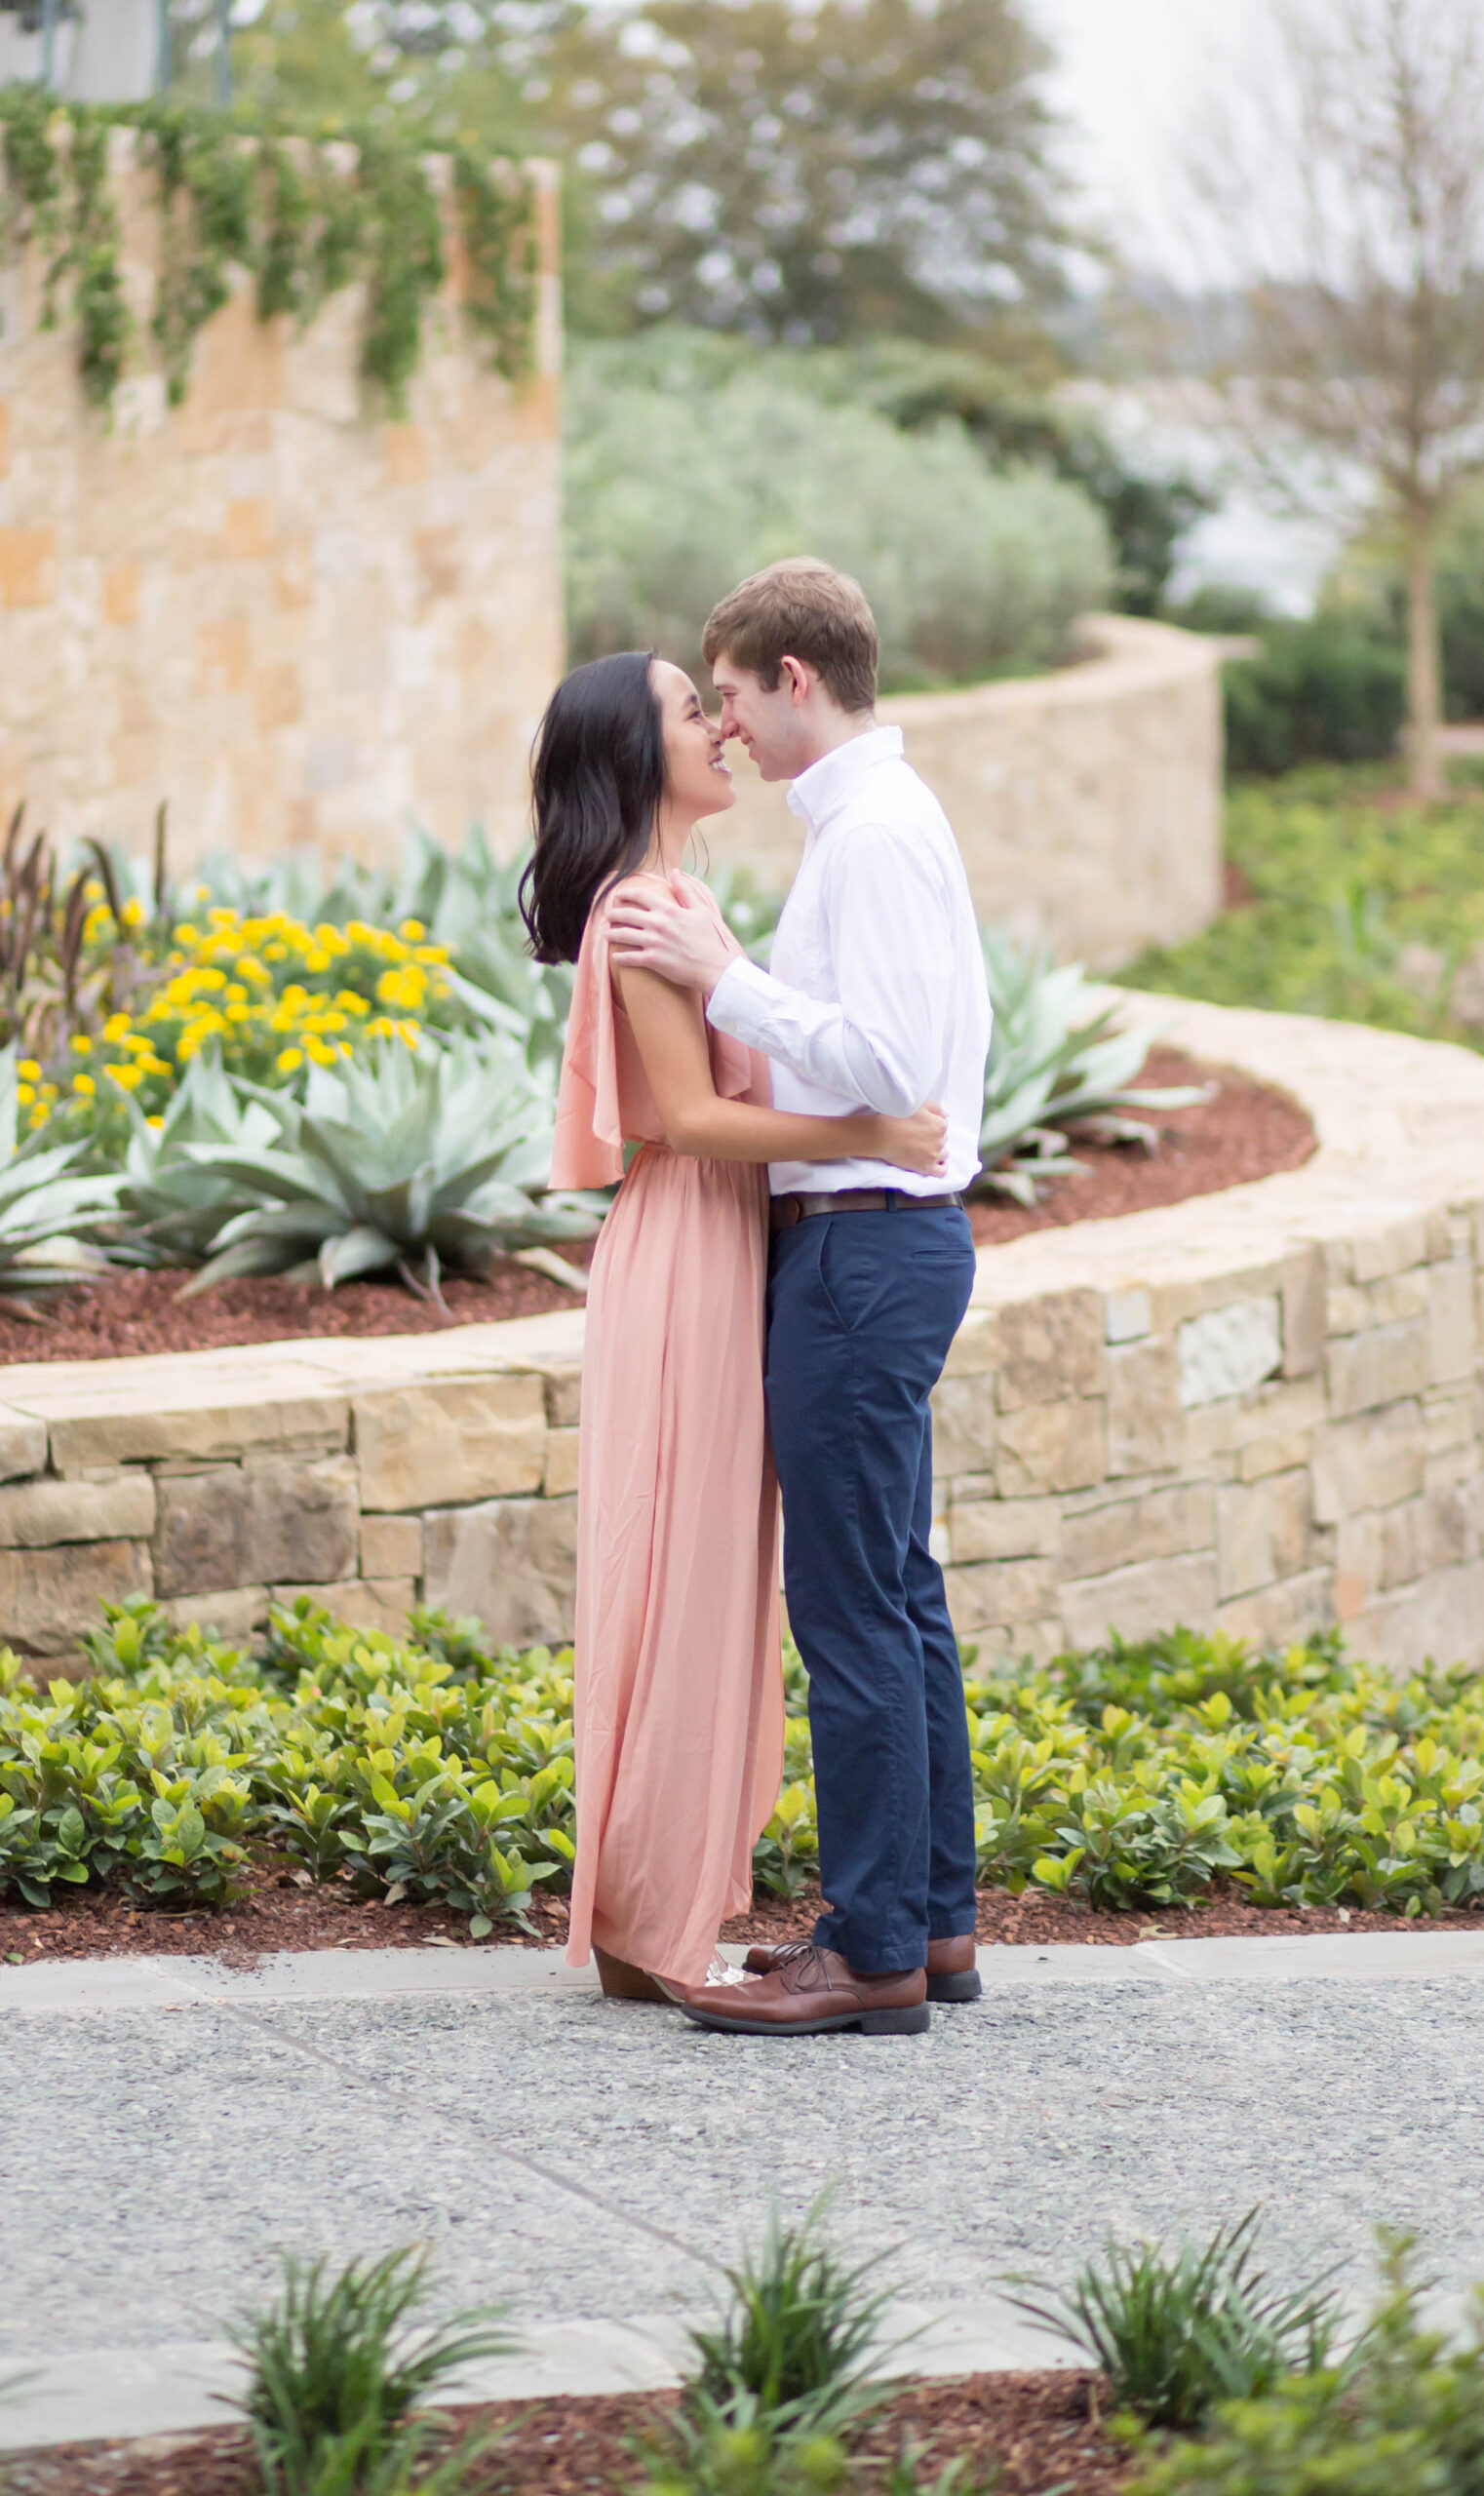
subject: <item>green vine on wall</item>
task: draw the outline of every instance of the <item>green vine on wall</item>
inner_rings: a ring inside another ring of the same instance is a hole
[[[375,130],[344,149],[275,135],[256,139],[220,118],[167,103],[112,111],[64,106],[33,88],[0,89],[0,162],[5,189],[0,236],[12,247],[27,238],[49,254],[43,321],[56,323],[59,293],[69,277],[82,384],[90,403],[106,410],[123,373],[135,333],[119,271],[119,221],[108,179],[108,133],[118,125],[137,129],[155,177],[163,231],[151,330],[173,407],[186,395],[196,337],[230,296],[234,267],[252,272],[259,319],[289,317],[305,327],[328,297],[358,279],[367,287],[360,368],[370,395],[392,415],[402,414],[421,356],[425,314],[445,279],[444,220],[425,165],[414,149]],[[455,160],[454,199],[467,272],[465,314],[471,330],[488,343],[493,368],[514,381],[530,370],[535,310],[535,243],[531,180],[523,168],[489,165],[462,150]]]

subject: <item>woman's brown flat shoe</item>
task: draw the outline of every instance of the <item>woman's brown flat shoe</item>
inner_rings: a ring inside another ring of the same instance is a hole
[[[603,1994],[607,1998],[635,2002],[663,2003],[669,1999],[657,1980],[644,1970],[604,1951],[594,1944],[593,1955],[598,1967]]]

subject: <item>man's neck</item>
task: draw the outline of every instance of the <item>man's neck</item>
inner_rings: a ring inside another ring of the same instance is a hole
[[[801,760],[794,776],[798,777],[830,754],[875,729],[878,724],[874,711],[852,715],[831,711],[816,723],[811,722],[808,750]]]

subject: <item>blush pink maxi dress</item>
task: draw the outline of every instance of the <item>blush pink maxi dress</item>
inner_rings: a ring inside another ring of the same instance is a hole
[[[768,1182],[764,1167],[676,1155],[669,1147],[608,963],[608,896],[590,915],[579,956],[559,1094],[552,1186],[571,1189],[622,1183],[591,1266],[582,1387],[574,1675],[577,1826],[567,1962],[585,1965],[592,1945],[676,1982],[704,1982],[722,1923],[751,1901],[751,1848],[771,1814],[781,1780],[784,1732],[777,1564],[778,1505],[762,1401]],[[724,1034],[710,1034],[713,1081],[720,1096],[769,1105],[767,1061]],[[686,878],[684,899],[723,921],[707,887]],[[624,1143],[644,1147],[623,1175]]]

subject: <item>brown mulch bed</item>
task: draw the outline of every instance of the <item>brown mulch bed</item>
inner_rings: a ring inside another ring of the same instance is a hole
[[[918,2467],[928,2486],[949,2460],[963,2457],[969,2485],[993,2483],[998,2496],[1114,2496],[1133,2469],[1129,2453],[1103,2431],[1092,2397],[1095,2377],[1071,2370],[979,2375],[913,2384],[852,2440],[875,2483],[906,2444],[925,2447]],[[478,2423],[499,2430],[503,2440],[470,2476],[471,2496],[586,2496],[636,2483],[632,2445],[661,2430],[674,2396],[637,2394],[493,2404],[449,2413],[459,2431]],[[6,2463],[6,2483],[13,2496],[255,2496],[260,2486],[243,2432],[225,2427],[192,2435],[81,2444],[15,2456]]]
[[[37,1323],[0,1306],[0,1363],[103,1358],[301,1339],[432,1333],[451,1325],[511,1319],[575,1306],[574,1295],[537,1272],[506,1259],[488,1281],[449,1280],[444,1286],[447,1313],[396,1284],[363,1278],[330,1292],[274,1278],[234,1279],[182,1303],[178,1270],[128,1274],[71,1294]],[[1128,1147],[1077,1146],[1085,1170],[1053,1182],[1043,1201],[1030,1210],[1003,1199],[971,1207],[974,1237],[981,1244],[1009,1240],[1028,1231],[1181,1201],[1300,1165],[1314,1149],[1314,1132],[1305,1112],[1289,1096],[1235,1072],[1200,1066],[1174,1050],[1155,1048],[1142,1081],[1158,1088],[1202,1081],[1216,1087],[1210,1101],[1153,1114],[1160,1140],[1154,1155]],[[586,1268],[594,1242],[562,1245],[565,1260]]]
[[[1036,1207],[1023,1208],[1008,1200],[977,1202],[970,1208],[974,1238],[980,1245],[1006,1241],[1031,1231],[1180,1202],[1301,1166],[1314,1150],[1316,1139],[1309,1117],[1291,1096],[1234,1070],[1201,1065],[1171,1048],[1152,1048],[1139,1085],[1152,1089],[1201,1083],[1215,1086],[1213,1096],[1199,1105],[1149,1113],[1159,1139],[1153,1155],[1134,1148],[1074,1144],[1074,1155],[1087,1168],[1054,1184]]]
[[[53,1313],[28,1321],[0,1306],[0,1362],[59,1361],[141,1355],[310,1338],[363,1338],[445,1331],[451,1325],[503,1321],[579,1305],[575,1293],[508,1258],[484,1281],[445,1279],[446,1312],[397,1284],[362,1278],[330,1292],[270,1277],[231,1279],[182,1303],[177,1297],[184,1275],[177,1269],[127,1273],[66,1296]],[[566,1261],[586,1269],[595,1242],[564,1242],[559,1251]]]
[[[118,1897],[87,1892],[41,1912],[13,1898],[0,1901],[0,1965],[151,1953],[211,1955],[228,1966],[251,1967],[265,1953],[338,1948],[489,1946],[468,1943],[467,1920],[441,1906],[364,1900],[346,1881],[302,1888],[293,1870],[270,1855],[252,1866],[246,1898],[221,1915],[135,1910]],[[1414,1931],[1438,1929],[1428,1921],[1355,1909],[1268,1910],[1253,1905],[1231,1885],[1221,1884],[1199,1906],[1098,1912],[1046,1893],[980,1891],[977,1931],[981,1943],[1130,1945],[1142,1939],[1308,1932]],[[807,1938],[818,1911],[818,1892],[812,1888],[794,1900],[763,1896],[722,1929],[728,1942]],[[497,1927],[489,1943],[558,1946],[566,1938],[566,1903],[537,1888],[530,1912],[534,1933]],[[1475,1929],[1484,1919],[1484,1905],[1451,1916],[1450,1925]]]

